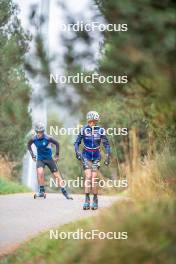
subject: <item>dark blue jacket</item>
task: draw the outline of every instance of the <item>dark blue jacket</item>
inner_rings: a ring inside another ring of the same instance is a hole
[[[107,138],[105,134],[105,129],[98,126],[90,127],[89,125],[85,125],[81,130],[74,144],[75,148],[75,152],[78,153],[79,151],[79,146],[83,140],[83,149],[82,156],[88,159],[88,160],[92,160],[101,159],[100,148],[101,142],[105,148],[106,154],[110,155],[110,146]]]
[[[39,137],[35,136],[31,139],[29,140],[28,145],[28,149],[32,157],[34,157],[35,156],[31,147],[32,143],[33,144],[36,146],[37,152],[37,160],[51,160],[52,158],[52,154],[51,143],[55,145],[56,147],[56,155],[59,155],[59,143],[54,139],[45,134],[43,134],[42,138],[37,138]]]

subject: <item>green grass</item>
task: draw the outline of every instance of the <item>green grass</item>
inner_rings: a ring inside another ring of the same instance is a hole
[[[49,237],[49,231],[45,232],[38,236],[25,243],[11,255],[6,257],[1,260],[0,261],[1,264],[9,263],[17,264],[29,262],[32,263],[56,263],[56,258],[58,264],[63,263],[65,259],[68,255],[72,255],[73,251],[76,251],[79,244],[79,241],[73,240],[54,240],[56,239],[50,240]],[[64,231],[74,231],[79,228],[81,228],[88,229],[89,227],[92,223],[93,218],[86,218],[88,219],[78,221],[73,223],[64,225],[60,228],[53,230]]]
[[[16,182],[13,182],[11,181],[0,177],[0,194],[8,194],[17,193],[24,192],[28,192],[31,190],[25,186],[22,185]]]
[[[82,228],[86,231],[97,229],[106,232],[110,231],[117,232],[123,231],[128,232],[128,240],[72,240],[49,239],[49,232],[44,233],[24,244],[15,252],[11,255],[6,257],[0,261],[1,264],[20,264],[24,263],[55,264],[89,264],[100,264],[104,263],[113,264],[161,264],[174,264],[176,257],[175,244],[176,246],[176,200],[171,201],[157,201],[152,204],[148,203],[141,203],[135,204],[130,201],[116,203],[110,208],[105,210],[96,217],[89,218],[70,224],[65,225],[59,228],[58,231],[75,231]]]

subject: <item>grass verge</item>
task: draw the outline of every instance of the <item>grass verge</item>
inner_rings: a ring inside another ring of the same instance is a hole
[[[176,256],[176,252],[175,248],[176,242],[176,210],[175,187],[174,183],[176,158],[172,156],[165,155],[163,154],[152,160],[146,160],[142,166],[135,170],[135,173],[129,175],[131,200],[124,200],[116,203],[111,207],[103,210],[100,214],[95,217],[86,219],[58,228],[58,232],[65,231],[69,231],[73,232],[78,229],[86,231],[97,230],[105,232],[115,232],[117,235],[120,232],[127,232],[128,239],[113,239],[77,240],[69,239],[63,240],[57,239],[49,240],[49,232],[44,233],[24,244],[20,248],[10,255],[2,259],[1,264],[30,264],[36,263],[41,264],[63,264],[67,263],[72,264],[103,264],[101,263],[115,264],[175,264]]]
[[[29,192],[30,190],[30,189],[23,185],[15,182],[13,182],[9,180],[5,179],[1,177],[0,178],[0,194],[10,194],[24,192]]]
[[[24,263],[55,264],[55,263],[62,264],[68,263],[73,264],[103,264],[101,263],[120,264],[122,263],[129,264],[133,263],[138,264],[144,264],[148,263],[153,264],[175,264],[176,252],[174,246],[176,243],[176,202],[174,199],[172,202],[164,201],[156,201],[151,206],[148,202],[135,204],[129,201],[115,203],[111,208],[104,209],[98,216],[86,219],[65,225],[55,230],[59,232],[73,232],[80,228],[86,231],[90,231],[94,229],[105,232],[128,232],[128,239],[124,240],[109,239],[81,240],[73,240],[49,239],[49,232],[44,233],[24,244],[16,251],[11,255],[6,257],[1,260],[0,264],[20,264]]]

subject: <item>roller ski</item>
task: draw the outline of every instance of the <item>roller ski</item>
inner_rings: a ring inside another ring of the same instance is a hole
[[[92,210],[97,210],[98,208],[98,199],[96,197],[95,201],[94,199],[91,207]]]
[[[34,195],[34,199],[38,198],[42,198],[46,199],[46,195],[44,186],[40,186],[39,188],[39,192],[35,193]]]
[[[46,199],[46,193],[44,192],[38,192],[34,194],[34,199],[38,198],[42,198]]]

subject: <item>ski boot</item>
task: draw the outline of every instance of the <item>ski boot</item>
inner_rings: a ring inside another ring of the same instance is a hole
[[[89,193],[86,193],[84,205],[83,203],[83,210],[89,210],[90,208],[90,198]]]
[[[83,210],[89,210],[90,208],[90,201],[86,201],[83,205]]]
[[[34,194],[34,199],[38,198],[38,197],[46,199],[46,193],[44,192],[38,192]]]
[[[93,202],[91,208],[93,210],[97,210],[98,208],[98,199],[97,199],[93,200]]]
[[[73,199],[67,192],[65,188],[61,188],[61,191],[63,195],[64,195],[67,200],[73,200]]]
[[[38,197],[44,198],[45,200],[46,196],[45,190],[44,186],[40,186],[39,188],[39,192],[35,193],[34,195],[34,199],[36,199]]]

